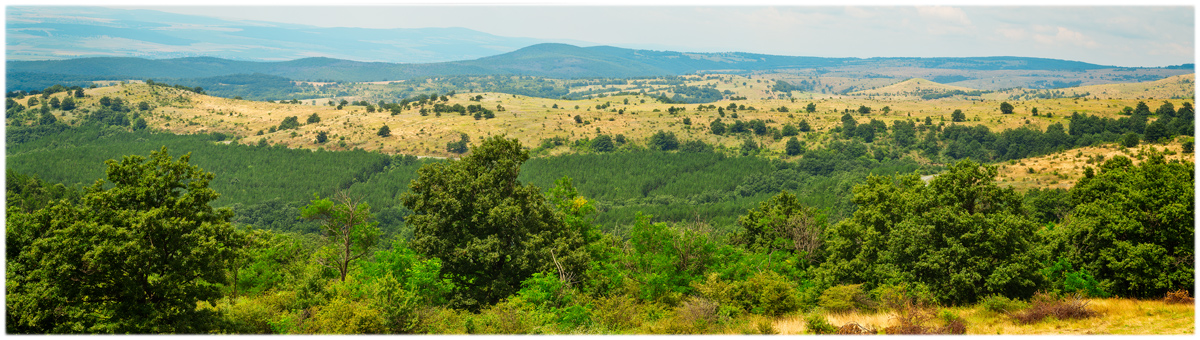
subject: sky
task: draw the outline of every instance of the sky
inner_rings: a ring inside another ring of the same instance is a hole
[[[252,20],[329,27],[392,28],[463,27],[501,36],[575,40],[628,48],[664,49],[689,52],[745,52],[800,56],[837,57],[949,57],[1016,56],[1075,60],[1104,65],[1151,67],[1195,63],[1195,8],[1191,6],[1053,6],[1026,6],[1008,7],[986,6],[795,6],[762,4],[755,6],[699,6],[674,3],[670,6],[582,6],[565,3],[536,3],[427,5],[410,3],[398,6],[381,6],[370,1],[346,6],[191,6],[173,7],[141,6],[131,7],[236,20]]]

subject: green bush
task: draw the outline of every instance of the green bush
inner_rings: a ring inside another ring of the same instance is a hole
[[[640,308],[635,299],[629,295],[619,294],[609,296],[597,299],[591,312],[593,316],[593,320],[602,327],[612,331],[618,331],[632,329],[642,324],[644,319],[642,315],[644,308]]]
[[[506,300],[489,307],[467,320],[467,334],[528,334],[535,333],[536,323],[531,311],[523,308],[521,304],[510,300]]]
[[[809,333],[814,334],[833,334],[837,332],[838,328],[829,323],[827,319],[822,314],[814,313],[806,317],[806,327]]]
[[[840,285],[826,289],[819,299],[819,306],[830,312],[845,312],[855,310],[868,310],[873,307],[873,303],[863,290],[861,284],[854,284],[852,285]]]
[[[386,333],[386,320],[381,312],[373,308],[365,301],[355,301],[339,296],[325,305],[312,307],[312,317],[303,321],[300,332],[307,334],[377,334]]]
[[[701,334],[714,332],[721,326],[720,323],[724,320],[717,312],[719,303],[703,298],[692,297],[681,303],[672,313],[671,317],[660,322],[661,328],[654,328],[653,333],[676,334]]]
[[[1026,303],[1019,300],[1010,299],[1001,295],[994,294],[983,298],[979,304],[983,309],[991,312],[1004,314],[1023,309],[1027,307]]]
[[[718,274],[710,273],[704,282],[695,284],[696,290],[704,297],[719,303],[718,314],[727,317],[733,317],[745,312],[757,314],[776,316],[797,310],[801,305],[796,293],[795,285],[779,274],[772,271],[761,271],[744,280],[722,280]]]

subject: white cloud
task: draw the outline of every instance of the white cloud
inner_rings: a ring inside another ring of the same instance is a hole
[[[1035,41],[1042,44],[1053,45],[1068,44],[1090,48],[1096,48],[1100,46],[1098,43],[1079,32],[1071,30],[1060,26],[1052,27],[1037,25],[1035,29],[1043,33],[1034,34],[1032,38]]]
[[[957,8],[941,6],[933,6],[931,7],[917,7],[918,14],[923,18],[928,20],[931,19],[942,21],[946,23],[954,24],[964,26],[970,26],[971,22],[964,11]]]

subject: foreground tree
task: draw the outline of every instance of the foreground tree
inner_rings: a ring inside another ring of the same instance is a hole
[[[741,244],[749,249],[771,253],[778,251],[810,260],[816,258],[827,225],[825,217],[817,209],[803,205],[794,194],[785,191],[760,204],[757,208],[750,209],[747,214],[739,218],[739,223],[745,230],[735,238],[735,243]]]
[[[344,282],[349,271],[351,262],[363,257],[374,247],[378,240],[380,232],[367,204],[353,198],[344,192],[340,192],[335,195],[334,200],[322,199],[318,196],[313,199],[310,204],[301,210],[301,216],[306,219],[322,221],[321,230],[327,244],[325,248],[320,250],[318,260],[321,264],[338,270],[342,282]]]
[[[1045,256],[1034,246],[1040,243],[1037,224],[1022,211],[1022,200],[1012,189],[999,187],[993,181],[997,173],[996,168],[967,160],[958,163],[926,185],[916,174],[897,177],[868,177],[867,183],[854,189],[854,202],[860,207],[852,217],[830,228],[825,251],[829,256],[821,266],[817,277],[824,277],[827,285],[863,283],[872,288],[885,284],[911,283],[922,286],[941,302],[970,303],[989,294],[999,294],[1012,297],[1030,297],[1042,282],[1038,273]]]
[[[226,279],[225,259],[233,257],[242,237],[229,223],[232,213],[229,209],[214,209],[208,204],[220,196],[208,186],[214,175],[189,164],[190,154],[172,161],[165,147],[148,158],[128,156],[121,161],[108,160],[107,182],[100,180],[88,188],[78,205],[61,201],[28,215],[10,208],[7,222],[7,331],[11,333],[186,333],[207,332],[215,323],[211,310],[197,308],[197,302],[214,300],[220,297],[220,286]]]
[[[1156,298],[1171,290],[1190,289],[1194,286],[1194,167],[1190,162],[1166,163],[1161,154],[1152,154],[1146,162],[1136,166],[1125,156],[1117,156],[1105,162],[1094,176],[1082,178],[1069,193],[1078,204],[1063,226],[1054,230],[1053,239],[1058,251],[1067,262],[1095,277],[1101,290],[1125,297]]]
[[[536,186],[523,184],[517,180],[521,165],[529,156],[516,139],[508,140],[498,136],[484,140],[470,155],[460,160],[427,164],[418,170],[418,177],[409,184],[410,191],[400,197],[403,205],[414,212],[405,222],[414,227],[412,245],[413,249],[425,255],[441,259],[444,273],[456,284],[455,305],[474,310],[498,301],[517,291],[522,281],[538,272],[554,273],[561,271],[580,273],[585,263],[563,263],[564,254],[553,252],[553,249],[581,249],[583,244],[555,245],[567,239],[568,229]]]

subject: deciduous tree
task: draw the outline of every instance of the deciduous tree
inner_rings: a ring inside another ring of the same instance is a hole
[[[100,180],[88,189],[79,204],[58,203],[27,215],[10,210],[6,229],[8,258],[7,293],[7,330],[11,333],[188,333],[208,331],[216,323],[210,310],[197,308],[197,301],[215,301],[220,295],[220,286],[227,278],[226,259],[234,255],[242,236],[228,223],[233,213],[227,209],[215,209],[209,204],[220,196],[208,186],[214,175],[189,164],[190,154],[173,161],[165,147],[149,156],[126,156],[122,161],[108,160],[107,181]]]
[[[325,199],[315,196],[308,206],[301,208],[301,217],[310,220],[317,220],[321,222],[321,231],[326,241],[326,246],[318,252],[318,262],[339,271],[341,281],[345,281],[352,262],[368,254],[372,247],[377,243],[379,236],[379,230],[368,205],[352,197],[344,191],[336,193],[333,200]]]

